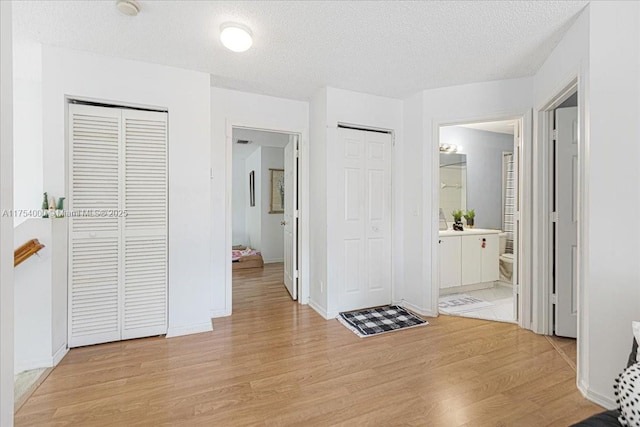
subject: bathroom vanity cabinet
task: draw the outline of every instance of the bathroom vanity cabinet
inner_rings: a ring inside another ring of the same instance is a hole
[[[440,289],[498,281],[499,279],[499,230],[470,229],[461,232],[448,230],[440,232]]]

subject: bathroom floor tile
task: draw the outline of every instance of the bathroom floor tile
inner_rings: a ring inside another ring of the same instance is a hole
[[[484,307],[477,310],[456,314],[463,317],[475,318],[487,320],[515,323],[513,305],[513,290],[509,286],[499,285],[493,286],[495,287],[475,291],[465,292],[465,294],[493,303],[491,307]]]

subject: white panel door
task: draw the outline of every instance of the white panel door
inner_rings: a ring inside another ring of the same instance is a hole
[[[123,163],[124,175],[124,190],[123,207],[126,214],[124,221],[124,232],[122,254],[124,259],[122,287],[122,307],[123,313],[122,340],[154,335],[165,334],[167,329],[167,261],[168,253],[167,240],[168,236],[167,187],[167,113],[132,110],[122,110],[124,149]]]
[[[555,335],[575,338],[577,334],[577,195],[578,163],[578,123],[576,107],[558,108],[555,113],[557,136],[555,144],[555,203],[557,215],[557,220],[555,230],[555,291],[557,298],[557,302],[555,306]]]
[[[289,142],[284,150],[285,159],[284,160],[285,197],[284,210],[284,219],[282,223],[284,231],[284,283],[293,300],[297,300],[297,192],[297,184],[296,180],[297,174],[297,136],[292,135]]]
[[[69,121],[70,183],[68,197],[68,208],[80,216],[70,216],[70,222],[68,314],[69,328],[69,346],[73,347],[117,340],[121,338],[121,321],[119,284],[122,267],[119,253],[121,222],[116,215],[105,216],[99,214],[108,210],[116,211],[120,208],[121,180],[120,158],[121,144],[121,122],[120,111],[115,109],[69,104]]]
[[[461,236],[456,236],[454,237],[441,237],[439,240],[440,252],[439,250],[440,280],[440,288],[442,289],[461,285],[461,266],[462,262],[461,257]]]
[[[339,129],[339,158],[330,173],[340,174],[335,196],[338,204],[336,231],[340,241],[334,258],[339,265],[337,278],[338,284],[338,310],[343,311],[382,305],[391,303],[391,134],[345,129]]]

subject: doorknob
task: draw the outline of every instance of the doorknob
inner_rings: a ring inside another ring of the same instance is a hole
[[[286,225],[286,221],[282,221],[281,220],[280,225],[285,226]]]

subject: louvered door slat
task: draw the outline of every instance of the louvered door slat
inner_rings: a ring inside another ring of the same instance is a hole
[[[73,217],[71,224],[71,233],[105,231],[119,232],[118,217],[100,217],[89,211],[94,209],[117,210],[119,205],[119,186],[121,117],[119,111],[106,108],[70,105],[69,110],[70,121],[71,181],[71,192],[69,204],[81,216]]]
[[[167,295],[167,241],[166,236],[126,236],[125,241],[125,278],[123,338],[132,338],[166,333],[166,323],[167,313],[166,309]]]

